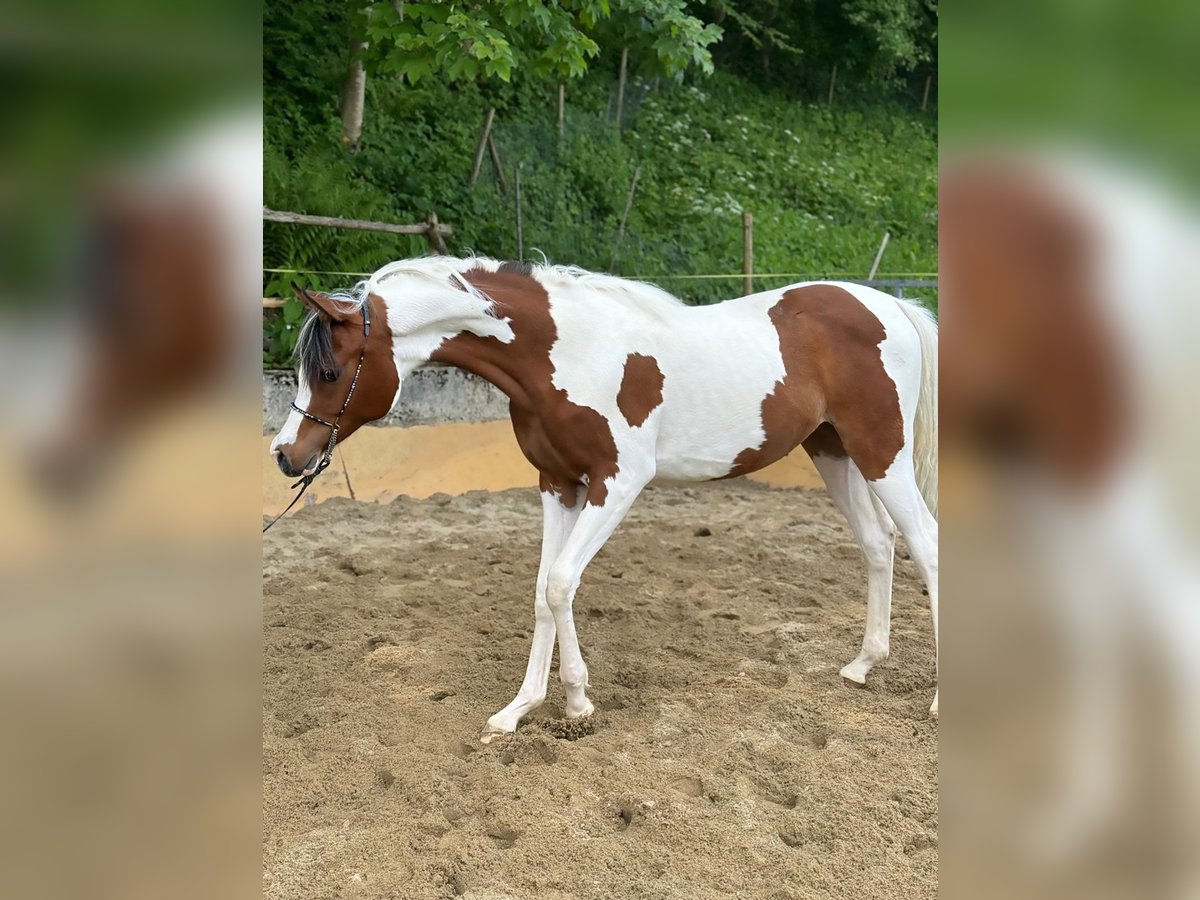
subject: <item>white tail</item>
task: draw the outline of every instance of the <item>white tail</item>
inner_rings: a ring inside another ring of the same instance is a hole
[[[938,328],[936,320],[930,311],[919,304],[903,300],[897,300],[898,305],[915,328],[919,336],[921,353],[921,373],[919,397],[915,416],[913,457],[917,484],[930,511],[936,518],[938,514]]]

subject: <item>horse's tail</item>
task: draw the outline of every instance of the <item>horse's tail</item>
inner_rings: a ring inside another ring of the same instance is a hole
[[[898,305],[917,331],[920,343],[921,361],[920,392],[915,416],[913,457],[917,484],[930,511],[936,518],[938,513],[938,327],[936,319],[926,307],[910,301],[897,300]]]

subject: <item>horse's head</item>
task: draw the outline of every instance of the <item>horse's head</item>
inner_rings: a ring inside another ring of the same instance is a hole
[[[329,445],[335,427],[339,443],[364,424],[384,417],[397,400],[400,382],[393,356],[392,340],[383,299],[362,289],[359,296],[326,294],[297,289],[310,312],[297,341],[298,393],[290,414],[269,448],[280,469],[288,476],[308,475],[317,469]]]

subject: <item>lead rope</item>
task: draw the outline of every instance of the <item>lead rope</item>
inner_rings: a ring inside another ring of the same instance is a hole
[[[331,463],[332,453],[337,440],[338,429],[335,424],[332,431],[330,440],[323,458],[314,471],[308,475],[302,477],[292,485],[290,489],[294,489],[299,485],[303,485],[299,491],[285,509],[271,520],[268,524],[263,527],[262,532],[264,534],[293,508],[311,484]]]
[[[364,344],[351,385],[343,405],[332,423],[325,420],[298,407],[293,401],[290,407],[308,418],[330,428],[332,433],[322,458],[315,470],[310,474],[303,476],[292,485],[290,489],[294,489],[299,485],[304,485],[284,510],[262,528],[263,535],[294,507],[314,480],[331,464],[333,454],[338,438],[341,417],[349,406],[361,374],[367,348]],[[364,329],[364,336],[370,338],[369,300],[363,305]]]

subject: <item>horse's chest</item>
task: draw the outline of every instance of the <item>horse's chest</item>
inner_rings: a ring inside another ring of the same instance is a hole
[[[540,471],[577,483],[585,476],[595,478],[616,472],[617,450],[608,420],[593,409],[574,404],[561,397],[535,410],[512,404],[510,413],[515,435],[524,456]]]

